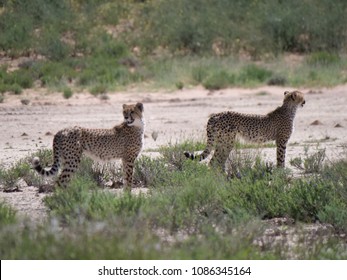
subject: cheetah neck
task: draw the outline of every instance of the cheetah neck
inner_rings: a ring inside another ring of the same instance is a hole
[[[293,120],[295,117],[298,106],[299,105],[294,104],[282,103],[284,104],[275,111],[279,110],[280,113],[285,115],[289,117],[289,118]]]

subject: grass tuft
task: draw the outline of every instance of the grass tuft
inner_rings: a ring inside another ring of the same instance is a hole
[[[338,235],[347,231],[347,184],[346,179],[347,161],[329,162],[318,161],[315,173],[302,177],[295,177],[290,170],[271,167],[259,157],[250,157],[240,152],[234,160],[240,176],[231,177],[217,169],[184,158],[183,152],[187,150],[191,151],[202,150],[204,143],[188,141],[160,148],[161,156],[157,158],[141,157],[135,164],[135,181],[149,189],[146,194],[135,194],[98,186],[98,177],[107,178],[106,169],[96,172],[91,161],[83,158],[81,167],[68,188],[56,188],[53,193],[45,197],[44,202],[49,210],[49,219],[38,227],[33,226],[23,227],[17,224],[14,212],[0,203],[0,223],[11,223],[11,228],[0,227],[0,257],[8,259],[24,258],[75,259],[129,259],[133,258],[142,259],[279,259],[292,258],[319,259],[323,258],[340,259],[346,258],[345,247]],[[13,173],[28,177],[25,165],[19,163],[9,170]],[[321,239],[311,230],[307,230],[307,226],[323,228],[325,224],[328,229],[324,231]],[[268,233],[269,228],[282,233],[276,239]],[[42,161],[49,160],[50,152],[41,150]],[[276,221],[292,221],[284,226],[275,226]],[[279,247],[278,238],[289,238],[283,241]],[[295,243],[290,239],[293,231]],[[4,170],[0,169],[2,179]]]

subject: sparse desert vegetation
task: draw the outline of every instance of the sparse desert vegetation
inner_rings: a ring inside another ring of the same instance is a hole
[[[223,173],[193,161],[187,161],[182,152],[188,148],[197,148],[202,145],[190,142],[186,142],[181,144],[164,148],[159,158],[155,159],[144,156],[137,162],[135,175],[137,183],[142,189],[139,194],[130,194],[102,186],[93,171],[92,162],[86,159],[82,162],[83,167],[67,189],[57,189],[45,196],[44,203],[49,212],[45,223],[34,225],[16,218],[15,210],[1,203],[0,212],[0,220],[3,225],[0,232],[1,254],[2,259],[188,259],[284,259],[288,258],[305,259],[346,259],[345,233],[347,229],[346,171],[347,167],[345,158],[331,164],[320,163],[321,167],[319,172],[314,172],[309,176],[296,176],[288,169],[283,170],[270,168],[261,158],[253,156],[252,162],[246,158],[238,160],[241,177],[231,179]],[[18,165],[4,172],[18,179],[26,178],[27,170],[25,165]],[[2,180],[1,184],[11,183],[6,175]],[[109,176],[105,170],[98,176]],[[28,226],[22,227],[23,222]]]
[[[347,177],[346,132],[347,32],[347,1],[306,0],[302,1],[159,0],[5,0],[0,2],[0,150],[0,259],[347,259]],[[120,105],[129,102],[144,102],[147,123],[145,149],[135,168],[136,186],[131,194],[121,191],[121,171],[118,165],[96,165],[86,157],[68,189],[60,189],[35,174],[30,165],[30,158],[38,154],[44,166],[51,164],[51,140],[54,133],[65,126],[110,127],[122,119]],[[300,88],[306,95],[307,104],[297,117],[296,128],[288,147],[287,169],[273,168],[274,144],[258,145],[237,143],[228,174],[184,158],[183,150],[198,151],[204,148],[204,129],[209,115],[224,110],[234,110],[250,113],[266,113],[281,104],[283,92],[289,88]]]

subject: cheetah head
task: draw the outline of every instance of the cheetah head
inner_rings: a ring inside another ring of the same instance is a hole
[[[128,104],[123,104],[123,110],[124,122],[129,126],[137,126],[142,128],[144,126],[144,122],[143,117],[144,108],[142,103],[136,103],[138,104],[134,104],[126,105]]]
[[[288,92],[290,91],[285,91],[284,94],[284,102],[288,102],[292,103],[296,105],[300,105],[302,107],[304,106],[305,102],[304,94],[298,91]]]

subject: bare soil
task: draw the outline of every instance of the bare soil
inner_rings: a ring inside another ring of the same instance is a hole
[[[42,148],[51,148],[53,135],[62,128],[76,125],[93,128],[108,128],[122,122],[122,103],[144,102],[146,124],[144,154],[160,146],[178,142],[188,139],[205,139],[205,127],[209,114],[229,110],[247,113],[264,114],[274,109],[282,103],[284,91],[293,89],[276,87],[264,87],[253,89],[228,89],[212,92],[201,88],[187,89],[171,92],[143,92],[136,90],[108,94],[109,99],[103,100],[86,93],[79,93],[67,100],[62,97],[61,93],[48,93],[43,89],[25,91],[21,96],[6,95],[4,103],[0,103],[0,165],[7,167],[16,161]],[[288,166],[291,158],[304,154],[304,146],[313,146],[310,149],[313,153],[318,144],[321,149],[325,146],[328,160],[333,160],[346,155],[344,150],[347,145],[347,84],[333,88],[325,89],[298,89],[306,94],[306,104],[303,108],[298,110],[295,122],[295,130],[291,138],[287,153],[286,165]],[[21,192],[5,193],[0,190],[0,200],[4,200],[20,212],[34,220],[39,221],[45,217],[46,210],[42,202],[43,194],[39,194],[36,187],[23,186]],[[275,163],[275,148],[263,148],[261,152],[269,160]]]

